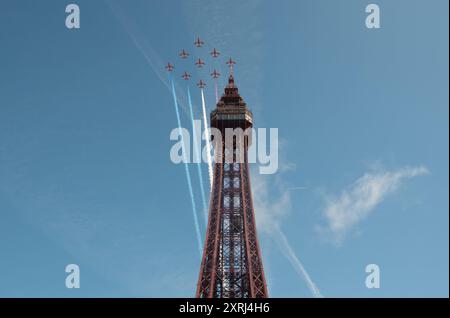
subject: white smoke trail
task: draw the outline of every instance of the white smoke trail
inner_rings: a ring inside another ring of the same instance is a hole
[[[307,284],[310,290],[314,297],[319,298],[323,297],[320,291],[311,278],[305,269],[303,265],[293,250],[287,238],[278,225],[274,226],[274,236],[276,240],[279,245],[282,252],[287,257],[291,264],[299,275],[301,275]]]
[[[219,100],[218,93],[218,86],[217,79],[214,80],[215,92],[216,102],[217,104]]]
[[[190,114],[191,118],[193,134],[194,134],[193,138],[194,142],[194,149],[196,152],[194,155],[198,156],[199,155],[201,159],[201,149],[200,145],[197,144],[197,132],[195,126],[194,118],[193,109],[190,91],[188,86],[187,90],[188,102],[190,110]],[[201,168],[201,160],[197,161],[197,166],[200,188],[203,206],[203,212],[205,224],[207,224],[207,206],[206,202],[204,186],[203,181],[203,176]]]
[[[210,185],[211,185],[210,189],[212,189],[213,181],[212,160],[211,156],[210,137],[209,128],[206,115],[206,108],[204,94],[203,89],[201,89],[202,109],[203,113],[203,117],[205,129],[206,141],[206,146],[207,156],[209,175],[210,181]]]
[[[111,10],[132,40],[136,47],[143,56],[148,64],[165,86],[172,91],[176,110],[179,129],[181,129],[181,122],[179,114],[178,99],[176,93],[174,81],[168,81],[163,75],[164,64],[156,51],[146,42],[145,38],[132,22],[131,20],[127,18],[118,4],[114,1],[106,1]],[[191,180],[190,178],[189,169],[185,159],[185,169],[191,200],[193,212],[196,233],[200,255],[202,255],[202,245],[199,225],[197,215]],[[181,108],[187,113],[185,104],[180,100]]]
[[[124,11],[116,1],[110,0],[105,0],[111,11],[130,38],[135,46],[142,55],[148,64],[157,76],[160,81],[166,86],[169,91],[171,90],[170,84],[165,75],[164,65],[165,65],[157,51],[152,46],[147,40],[148,37],[143,34],[133,21],[124,13]],[[184,100],[179,99],[179,105],[184,112],[188,115],[187,107]],[[180,90],[177,86],[177,90],[180,91]]]
[[[181,123],[178,105],[178,102],[175,90],[173,79],[171,79],[171,84],[174,103],[177,119],[177,121],[181,138],[181,141],[183,145],[183,149],[184,163],[187,181],[191,199],[192,209],[194,221],[195,228],[197,237],[198,245],[200,256],[202,256],[202,244],[196,208],[193,191],[190,175],[188,164],[186,156],[186,152],[184,148],[185,146],[182,133]]]

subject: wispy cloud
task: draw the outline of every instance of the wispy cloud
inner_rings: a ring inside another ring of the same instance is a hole
[[[257,215],[256,221],[259,229],[266,233],[270,233],[274,232],[276,226],[279,227],[292,208],[291,203],[290,191],[285,191],[281,185],[278,186],[278,190],[279,194],[275,200],[270,194],[270,192],[276,190],[275,188],[280,181],[280,180],[274,183],[269,182],[269,178],[273,178],[275,176],[261,175],[255,172],[251,177],[253,194],[254,196],[254,204],[255,212]]]
[[[370,215],[375,208],[390,194],[394,193],[401,185],[404,180],[427,174],[429,170],[424,166],[419,166],[415,167],[406,167],[393,171],[387,171],[377,168],[373,171],[366,173],[352,184],[341,192],[339,196],[328,196],[326,199],[326,205],[323,211],[323,215],[327,223],[325,227],[321,226],[317,228],[325,237],[330,238],[337,244],[341,244],[347,233],[359,223]]]
[[[256,220],[258,228],[263,234],[268,236],[276,242],[282,253],[288,260],[295,270],[306,283],[311,292],[314,297],[322,297],[320,290],[313,281],[295,252],[281,227],[282,222],[283,222],[292,209],[290,193],[289,188],[286,187],[280,178],[276,178],[276,182],[269,184],[269,176],[256,174],[256,173],[252,175],[252,187],[254,198],[254,208],[257,215]],[[271,196],[270,191],[279,190],[279,195],[275,200],[275,196]]]

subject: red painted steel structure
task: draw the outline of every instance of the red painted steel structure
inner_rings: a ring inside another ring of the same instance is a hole
[[[213,183],[210,201],[208,225],[199,278],[197,286],[196,297],[201,298],[264,298],[268,297],[260,250],[257,237],[248,164],[248,155],[247,150],[251,143],[251,134],[225,145],[226,128],[240,128],[244,130],[253,126],[252,113],[248,110],[235,85],[233,75],[231,74],[223,95],[217,105],[216,109],[211,112],[211,126],[220,130],[222,134],[221,142],[213,139],[215,150],[215,159]],[[226,156],[231,152],[233,159]],[[237,160],[240,155],[243,160]],[[239,147],[243,142],[243,147]]]

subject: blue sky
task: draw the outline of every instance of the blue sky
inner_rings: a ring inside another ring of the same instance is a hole
[[[172,61],[177,68],[195,69],[180,62],[176,55],[180,49],[194,50],[192,43],[198,34],[207,44],[236,59],[236,80],[241,93],[253,112],[256,127],[279,127],[280,147],[280,170],[274,175],[259,175],[254,168],[252,178],[261,244],[270,296],[277,297],[313,297],[304,275],[298,273],[300,261],[312,281],[324,297],[448,297],[449,248],[448,155],[448,1],[376,1],[381,10],[381,29],[371,31],[365,27],[365,8],[369,1],[226,1],[75,1],[81,8],[81,29],[69,30],[64,26],[66,2],[58,0],[39,1],[7,1],[1,3],[0,25],[0,296],[48,297],[193,297],[200,264],[184,168],[171,162],[169,132],[178,125],[162,64]],[[77,263],[81,270],[81,289],[65,289],[66,264]],[[365,267],[372,262],[379,265],[381,272],[381,289],[367,289]],[[200,119],[200,95],[191,83],[195,115]],[[196,171],[192,165],[191,172],[197,206],[201,206]],[[214,67],[226,75],[226,65],[207,58],[207,71]],[[205,92],[209,112],[213,108],[214,94],[210,84]],[[190,125],[187,109],[182,105],[181,122],[189,129]],[[178,91],[183,95],[185,83],[178,79]],[[207,185],[207,166],[203,165],[203,176]],[[207,50],[194,53],[206,58]],[[207,73],[194,73],[196,80]]]

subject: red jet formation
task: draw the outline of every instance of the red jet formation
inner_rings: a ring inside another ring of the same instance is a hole
[[[188,53],[183,49],[181,53],[179,55],[182,59],[186,59],[189,55],[189,53]]]
[[[198,47],[202,47],[204,44],[204,42],[198,37],[196,41],[194,43],[195,46]]]
[[[168,63],[166,67],[164,68],[166,68],[168,72],[172,72],[174,70],[174,66],[169,63]]]
[[[204,89],[202,88],[206,87],[206,83],[204,83],[201,79],[198,84],[197,82],[197,86],[201,89]]]
[[[221,53],[214,48],[212,52],[209,54],[211,54],[213,58],[217,58]]]
[[[217,79],[219,76],[220,78],[220,75],[222,74],[218,73],[215,69],[212,74],[211,72],[211,76],[215,79]]]
[[[231,67],[235,64],[237,63],[230,58],[230,59],[225,63]]]
[[[191,76],[189,73],[185,72],[184,73],[182,76],[183,79],[185,80],[189,80]]]
[[[198,68],[202,68],[205,64],[206,63],[199,58],[195,64],[196,66],[197,64]]]

